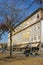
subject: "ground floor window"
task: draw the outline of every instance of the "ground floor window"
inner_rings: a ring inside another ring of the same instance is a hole
[[[42,43],[41,48],[43,48],[43,44]]]

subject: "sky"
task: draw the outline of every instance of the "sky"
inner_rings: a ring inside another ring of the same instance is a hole
[[[35,0],[0,0],[0,3],[7,2],[5,3],[12,7],[13,6],[15,6],[15,9],[18,9],[23,10],[18,14],[21,14],[19,15],[23,17],[20,18],[20,21],[15,23],[16,25],[26,18],[27,17],[37,9],[39,8],[39,4],[35,3],[31,5],[33,6],[29,7],[29,5]],[[3,43],[6,42],[4,43],[8,42],[8,33],[6,31],[2,36],[2,40],[1,38],[0,43]],[[10,10],[6,10],[4,6],[0,4],[0,12],[3,12],[2,8],[4,8],[5,10],[5,12],[9,13],[7,14],[12,14],[8,11]],[[3,18],[0,14],[0,23],[3,23],[4,21],[4,16]],[[43,8],[43,5],[42,6]]]

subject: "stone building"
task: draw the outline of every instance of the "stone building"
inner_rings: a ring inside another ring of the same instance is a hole
[[[24,20],[16,26],[15,31],[14,33],[13,31],[12,38],[12,45],[16,47],[17,48],[25,48],[27,44],[29,48],[30,45],[30,47],[34,47],[38,45],[39,44],[43,43],[43,39],[42,41],[43,37],[43,8],[40,8],[38,9]],[[8,33],[8,46],[10,46],[10,42],[9,35]]]

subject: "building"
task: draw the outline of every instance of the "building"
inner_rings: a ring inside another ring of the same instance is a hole
[[[16,26],[15,31],[14,33],[13,31],[12,37],[12,41],[13,39],[12,44],[14,47],[15,48],[25,48],[28,44],[28,48],[29,46],[32,47],[38,46],[38,43],[40,47],[41,43],[43,44],[43,39],[42,41],[43,37],[43,8],[40,8],[38,9],[24,20]],[[10,41],[9,37],[10,35],[8,33],[8,46],[10,46]]]
[[[7,47],[7,43],[0,43],[0,50],[6,49]]]

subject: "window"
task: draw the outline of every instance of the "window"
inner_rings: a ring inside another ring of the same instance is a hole
[[[37,18],[39,18],[39,14],[37,14]]]
[[[41,46],[43,49],[43,44]]]
[[[36,35],[34,35],[34,40],[36,40]]]

